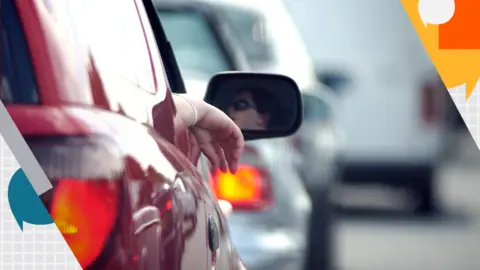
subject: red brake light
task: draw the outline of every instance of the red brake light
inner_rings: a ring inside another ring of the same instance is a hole
[[[52,182],[53,188],[41,196],[41,198],[67,243],[84,270],[96,264],[97,259],[104,251],[116,224],[119,216],[123,212],[120,210],[121,204],[122,183],[124,168],[121,156],[111,141],[102,138],[77,137],[73,138],[63,138],[32,140],[27,138],[32,151],[46,174]]]
[[[116,221],[119,201],[118,198],[119,187],[116,183],[112,183],[108,181],[96,181],[92,182],[75,179],[63,179],[58,182],[55,190],[50,207],[50,212],[54,221],[74,254],[82,267],[85,268],[93,263],[96,258],[101,252]]]
[[[218,199],[230,202],[234,210],[262,210],[268,207],[272,201],[271,189],[268,175],[265,171],[250,165],[241,165],[235,174],[228,173],[224,173],[219,170],[214,173],[211,182],[213,192]]]
[[[425,122],[432,123],[435,119],[435,107],[434,98],[435,92],[434,94],[434,89],[431,84],[427,84],[423,86],[422,99],[423,104],[422,105],[422,116]]]
[[[422,92],[422,117],[424,121],[431,124],[438,123],[442,119],[443,115],[443,111],[445,103],[445,94],[447,94],[447,89],[442,89],[443,83],[435,81],[429,81],[423,85]]]

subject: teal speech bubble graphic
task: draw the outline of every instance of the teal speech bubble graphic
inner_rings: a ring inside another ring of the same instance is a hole
[[[22,169],[18,169],[14,174],[11,179],[8,186],[8,199],[12,213],[21,230],[23,231],[23,223],[26,222],[35,225],[43,225],[52,224],[53,220],[42,202]]]

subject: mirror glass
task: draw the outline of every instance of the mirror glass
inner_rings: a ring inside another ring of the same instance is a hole
[[[300,94],[298,87],[292,79],[284,76],[268,74],[240,73],[223,73],[225,74],[215,76],[210,82],[207,95],[210,99],[209,103],[224,111],[243,131],[258,131],[287,132],[295,129],[301,119],[301,114],[302,106]]]

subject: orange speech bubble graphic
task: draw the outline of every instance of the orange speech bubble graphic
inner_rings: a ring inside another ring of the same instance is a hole
[[[455,12],[451,20],[444,24],[438,25],[430,24],[426,28],[421,18],[418,9],[418,0],[401,0],[402,3],[409,17],[432,61],[447,88],[453,88],[461,85],[466,84],[466,95],[467,101],[470,96],[480,76],[480,71],[478,67],[480,60],[480,49],[480,37],[477,37],[480,26],[480,17],[474,13],[480,11],[480,1],[464,0],[455,0],[456,7]]]
[[[480,18],[479,14],[480,10],[480,1],[464,0],[455,0],[456,6],[455,14],[448,23],[439,25],[439,49],[445,49],[476,50],[480,49],[480,36],[476,33],[480,28]]]

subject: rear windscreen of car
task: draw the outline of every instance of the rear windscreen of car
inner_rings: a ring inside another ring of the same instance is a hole
[[[171,10],[157,9],[157,13],[161,20],[167,36],[172,45],[175,55],[182,73],[203,73],[209,77],[216,73],[229,70],[229,63],[221,48],[220,42],[216,36],[206,17],[200,12],[192,10]]]
[[[1,77],[0,100],[5,104],[39,104],[39,99],[33,69],[25,37],[14,5],[11,1],[1,0],[1,46]]]
[[[239,42],[249,61],[253,65],[261,65],[268,64],[272,61],[272,48],[268,37],[265,17],[262,14],[248,10],[229,6],[222,6],[221,8],[223,15],[227,22],[234,31],[233,32],[237,35]]]

